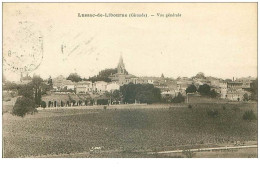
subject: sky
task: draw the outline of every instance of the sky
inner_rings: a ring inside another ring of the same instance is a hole
[[[26,67],[30,75],[37,74],[44,78],[53,77],[60,75],[66,76],[75,72],[82,76],[87,78],[106,68],[115,68],[119,61],[120,55],[122,55],[127,71],[137,76],[159,76],[163,73],[165,77],[191,77],[202,71],[206,76],[212,76],[223,78],[257,76],[257,3],[106,3],[20,3],[3,3],[3,74],[8,80],[17,81]],[[148,18],[113,17],[103,18],[78,17],[78,13],[84,14],[95,13],[108,13],[119,14],[140,13],[149,14]],[[180,13],[182,17],[157,17],[157,13],[165,14],[172,13]]]

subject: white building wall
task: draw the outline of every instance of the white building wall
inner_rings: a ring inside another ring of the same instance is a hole
[[[114,83],[111,83],[107,84],[107,86],[106,91],[111,92],[109,91],[119,90],[120,88],[120,86],[118,84]]]
[[[103,81],[97,81],[99,82],[95,82],[94,85],[94,91],[99,92],[105,92],[107,89],[107,84],[109,84]]]

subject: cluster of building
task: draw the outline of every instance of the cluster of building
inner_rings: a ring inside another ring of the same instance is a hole
[[[92,83],[91,81],[87,81],[73,82],[69,80],[62,76],[58,76],[57,78],[53,79],[53,91],[56,93],[69,93],[74,92],[77,94],[85,94],[90,93],[88,94],[96,93],[101,94],[107,91],[109,92],[113,92],[115,90],[119,90],[120,86],[117,84],[113,82],[107,83],[109,82],[99,81]]]
[[[94,82],[88,81],[73,82],[69,80],[62,76],[53,79],[53,90],[55,93],[66,94],[72,93],[81,94],[103,94],[106,92],[112,92],[121,88],[119,87],[129,83],[138,84],[152,84],[156,87],[160,89],[162,96],[171,96],[173,97],[180,93],[184,96],[186,96],[186,89],[191,85],[195,85],[198,89],[200,85],[207,84],[218,93],[219,93],[221,98],[230,100],[235,101],[241,101],[246,93],[250,96],[250,87],[254,78],[250,77],[230,80],[224,80],[219,78],[211,77],[205,77],[203,73],[199,73],[194,77],[190,78],[186,77],[180,77],[176,79],[169,78],[165,78],[163,73],[161,77],[138,77],[128,73],[125,68],[122,56],[121,55],[117,68],[117,73],[110,75],[111,82],[99,81]]]
[[[165,83],[167,79],[168,78],[160,77],[137,77],[133,75],[127,73],[125,66],[123,62],[123,58],[121,57],[118,64],[117,69],[117,73],[110,75],[111,82],[99,81],[93,82],[89,81],[85,81],[73,82],[71,80],[67,80],[63,75],[57,77],[52,80],[53,84],[53,91],[56,93],[69,93],[74,92],[77,94],[94,94],[92,93],[102,94],[107,91],[108,92],[112,92],[115,90],[119,90],[121,85],[122,86],[129,83],[138,84],[153,84],[157,87],[158,87],[164,91],[167,90],[167,86]]]
[[[198,77],[189,78],[183,77],[185,78],[178,78],[176,82],[177,86],[178,87],[172,89],[172,92],[174,92],[174,95],[178,92],[185,96],[186,94],[186,89],[191,85],[195,85],[197,89],[198,89],[200,85],[206,84],[209,85],[212,90],[214,89],[220,96],[220,98],[225,99],[227,99],[233,101],[242,101],[246,93],[249,97],[251,94],[250,89],[253,82],[254,78],[250,77],[237,79],[229,80],[230,79],[225,80],[218,78],[213,77],[209,77],[197,78]]]

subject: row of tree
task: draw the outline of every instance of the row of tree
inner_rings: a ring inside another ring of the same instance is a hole
[[[100,71],[98,75],[94,76],[89,78],[88,81],[97,82],[95,81],[100,81],[111,82],[111,79],[108,77],[110,76],[116,73],[117,73],[117,69],[115,68],[113,69],[107,69]]]
[[[122,101],[125,103],[134,103],[137,101],[141,103],[147,103],[149,104],[159,102],[161,101],[161,94],[160,89],[156,88],[151,84],[137,84],[129,83],[131,84],[124,85],[120,87],[120,91],[122,94]]]
[[[212,90],[210,86],[206,84],[200,85],[198,89],[197,88],[196,86],[192,84],[191,86],[190,84],[190,86],[186,88],[186,93],[193,93],[198,92],[202,95],[204,96],[208,96],[214,98],[215,98],[219,95],[213,88]]]
[[[99,81],[111,82],[110,76],[117,73],[117,68],[113,68],[109,69],[106,69],[99,72],[99,74],[92,77],[86,78],[81,78],[81,76],[76,73],[71,73],[67,78],[67,80],[71,80],[73,82],[79,82],[83,80],[86,81],[90,81],[94,82]]]

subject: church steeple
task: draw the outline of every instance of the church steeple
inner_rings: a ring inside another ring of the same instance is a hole
[[[117,73],[120,74],[125,74],[126,70],[125,72],[125,66],[123,62],[123,58],[121,53],[119,61],[117,68]]]

